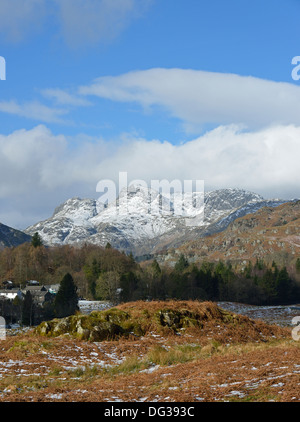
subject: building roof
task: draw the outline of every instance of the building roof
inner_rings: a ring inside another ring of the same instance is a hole
[[[30,292],[41,291],[47,291],[46,287],[44,286],[40,286],[40,285],[38,286],[27,286],[23,289],[21,290],[23,291],[27,291],[29,290]]]
[[[3,293],[7,294],[16,293],[20,292],[20,289],[18,288],[13,288],[11,289],[0,289],[0,295],[1,293],[5,294]]]

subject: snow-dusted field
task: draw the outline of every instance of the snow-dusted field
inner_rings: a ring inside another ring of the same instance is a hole
[[[216,303],[222,308],[239,314],[245,315],[253,319],[259,319],[272,324],[277,324],[283,326],[292,326],[292,319],[296,316],[300,316],[300,304],[271,306],[265,306],[251,305],[233,302],[220,302]],[[80,312],[87,314],[95,310],[104,310],[113,307],[112,303],[105,301],[101,301],[79,300]]]
[[[247,316],[252,319],[259,319],[271,324],[277,324],[281,326],[292,326],[292,319],[296,316],[300,316],[300,304],[289,305],[285,306],[261,306],[249,305],[240,303],[228,302],[218,302],[218,306],[229,311]]]
[[[258,306],[232,302],[218,302],[218,306],[224,309],[240,314],[245,315],[253,319],[259,319],[272,324],[277,324],[281,326],[292,326],[292,319],[296,316],[300,316],[300,304],[281,306]],[[104,301],[98,301],[80,300],[79,303],[80,311],[83,313],[88,314],[94,310],[99,310],[99,311],[111,308],[113,306],[110,302]]]
[[[79,300],[79,307],[81,312],[85,314],[88,314],[93,311],[99,311],[111,308],[113,306],[110,302],[106,301],[99,301],[83,300]]]

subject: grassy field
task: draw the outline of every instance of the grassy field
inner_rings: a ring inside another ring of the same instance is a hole
[[[128,315],[121,322],[134,331],[125,331],[120,335],[101,341],[84,340],[67,333],[56,335],[52,332],[42,335],[36,330],[10,337],[0,342],[0,402],[45,402],[49,401],[76,402],[137,402],[141,401],[176,402],[196,402],[241,401],[264,402],[300,401],[300,344],[292,339],[290,329],[264,323],[224,311],[212,303],[170,301],[166,302],[137,302],[120,305],[111,311],[103,311],[107,321],[113,316],[115,323],[117,314]],[[93,314],[93,322],[101,316]]]

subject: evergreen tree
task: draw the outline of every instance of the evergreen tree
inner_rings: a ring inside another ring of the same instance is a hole
[[[120,280],[121,295],[120,299],[125,302],[130,301],[135,299],[134,294],[138,287],[138,279],[136,275],[131,271],[128,272],[123,274],[122,273]]]
[[[68,272],[63,278],[60,284],[60,286],[55,298],[54,303],[54,310],[56,317],[60,318],[68,316],[74,314],[78,309],[78,301],[77,288],[75,284],[71,275]]]
[[[252,269],[252,263],[250,260],[244,270],[244,274],[246,278],[247,279],[251,279],[253,267]]]
[[[36,232],[32,237],[31,243],[34,248],[39,247],[37,246],[42,246],[43,244],[42,240],[39,234]]]
[[[297,258],[296,265],[296,272],[299,273],[300,273],[300,258]]]
[[[292,284],[292,282],[290,278],[287,270],[284,266],[278,273],[278,275],[276,281],[276,285],[278,297],[278,303],[283,304],[284,304],[288,303],[291,298]]]
[[[188,261],[182,253],[176,263],[174,268],[176,272],[181,272],[188,267],[189,263]]]
[[[270,268],[265,270],[264,274],[260,277],[256,276],[255,280],[256,285],[262,289],[262,292],[261,299],[263,303],[270,304],[276,303],[278,296],[278,292],[276,284],[277,275],[278,273],[276,269],[278,267],[276,267],[274,272]]]
[[[151,268],[153,272],[153,276],[155,277],[159,277],[161,274],[161,269],[156,259],[154,259],[151,265]]]
[[[29,326],[31,326],[33,322],[34,316],[34,305],[32,296],[29,290],[28,290],[25,295],[22,308],[22,324]]]
[[[100,264],[98,262],[96,258],[93,258],[91,264],[86,264],[83,269],[88,283],[88,289],[94,299],[96,296],[96,281],[99,277],[101,272],[100,268]]]
[[[258,258],[256,259],[255,268],[259,270],[263,270],[265,268],[265,264],[263,259],[262,258]]]
[[[132,252],[130,252],[128,256],[130,261],[131,266],[132,265],[135,265],[136,262]]]

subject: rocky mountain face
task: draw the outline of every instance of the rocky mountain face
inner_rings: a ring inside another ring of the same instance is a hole
[[[23,243],[32,241],[31,240],[31,236],[20,231],[0,223],[0,248],[17,246]]]
[[[188,242],[182,245],[175,251],[169,251],[158,256],[158,260],[162,262],[167,262],[171,265],[175,263],[179,254],[183,254],[189,258],[190,262],[198,262],[202,261],[215,262],[219,260],[228,261],[237,266],[243,266],[250,261],[254,262],[262,258],[266,262],[270,264],[274,261],[278,264],[283,265],[294,265],[296,261],[300,256],[300,201],[293,201],[274,207],[266,206],[255,212],[236,219],[230,223],[226,229],[221,232],[202,238]],[[230,216],[225,220],[231,220]]]
[[[161,250],[179,246],[186,242],[190,241],[222,231],[233,221],[237,218],[255,211],[265,206],[275,207],[286,201],[278,200],[267,200],[254,193],[237,189],[223,189],[206,193],[203,198],[200,193],[193,194],[193,199],[187,198],[181,202],[175,193],[170,199],[158,192],[139,186],[133,186],[128,193],[122,191],[117,201],[118,208],[113,204],[104,205],[93,199],[72,198],[57,207],[51,217],[28,228],[24,231],[31,236],[37,231],[46,245],[91,243],[105,246],[108,242],[113,247],[126,252],[132,252],[135,256],[139,256],[156,253]],[[182,205],[182,212],[178,212],[178,203]]]

